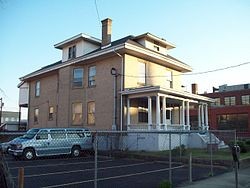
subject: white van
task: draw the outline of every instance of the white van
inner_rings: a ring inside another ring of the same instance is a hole
[[[35,159],[35,157],[57,155],[66,154],[70,154],[74,157],[79,157],[81,150],[93,150],[92,138],[91,134],[88,129],[78,128],[34,128],[29,130],[26,134],[10,142],[10,146],[9,153],[16,157],[22,157],[27,160]]]

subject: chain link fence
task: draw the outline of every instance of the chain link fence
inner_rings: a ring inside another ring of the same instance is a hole
[[[42,134],[39,130],[33,134],[33,137],[27,137],[27,133],[21,132],[0,132],[1,152],[1,165],[4,172],[1,176],[6,176],[5,181],[6,187],[96,187],[159,187],[165,184],[170,184],[174,187],[178,186],[184,183],[195,181],[232,170],[233,166],[231,151],[231,146],[236,143],[236,135],[235,131],[103,131],[73,130],[49,130]]]

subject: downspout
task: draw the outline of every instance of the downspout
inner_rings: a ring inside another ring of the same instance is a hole
[[[122,131],[123,127],[123,105],[122,94],[123,88],[124,76],[123,78],[124,74],[123,75],[124,67],[124,59],[122,55],[115,51],[115,49],[113,50],[115,54],[119,56],[121,59],[121,71],[120,75],[121,75],[120,92],[121,93],[120,100],[120,131]]]

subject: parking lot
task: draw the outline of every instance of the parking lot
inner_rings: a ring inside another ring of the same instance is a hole
[[[23,166],[24,170],[24,188],[35,187],[42,187],[46,188],[55,187],[94,187],[94,156],[82,156],[78,158],[61,157],[41,158],[31,161],[15,160],[12,156],[6,155],[4,160],[7,162],[10,173],[17,187],[18,179],[18,169]],[[131,187],[158,187],[163,180],[168,180],[169,176],[169,163],[162,161],[150,161],[131,159],[117,159],[110,157],[98,156],[98,170],[97,183],[98,187]],[[172,163],[172,180],[174,187],[188,181],[188,166],[180,163]],[[193,166],[193,179],[197,180],[208,176],[210,169],[206,166],[200,165],[198,166]],[[223,173],[225,169],[218,167],[214,169],[215,174]]]

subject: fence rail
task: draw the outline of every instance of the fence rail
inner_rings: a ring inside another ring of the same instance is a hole
[[[171,131],[165,130],[155,131],[130,130],[128,131],[107,131],[63,132],[56,132],[48,131],[38,136],[39,132],[35,133],[32,137],[27,137],[26,132],[0,132],[0,140],[2,148],[2,152],[1,163],[5,166],[8,179],[15,187],[19,187],[18,182],[23,182],[25,187],[61,187],[65,186],[74,187],[145,187],[156,187],[165,182],[171,183],[174,187],[182,183],[198,180],[198,179],[219,174],[232,169],[231,147],[236,141],[236,131],[211,131],[179,130]],[[20,167],[24,169],[24,181],[18,181],[18,170]]]

